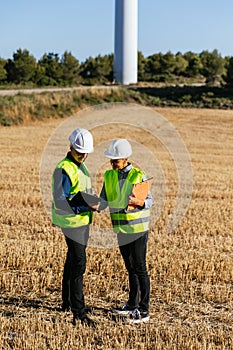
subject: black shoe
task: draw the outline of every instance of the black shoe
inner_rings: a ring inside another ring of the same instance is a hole
[[[96,325],[96,324],[93,320],[86,316],[82,319],[81,318],[81,323],[85,325],[95,327]]]
[[[67,304],[63,303],[61,309],[62,312],[66,312],[70,311],[71,308],[69,304]]]
[[[91,327],[89,326],[95,327],[96,325],[96,323],[91,319],[85,315],[86,316],[83,316],[79,317],[78,315],[74,315],[73,318],[73,322],[72,322],[75,327],[76,323],[76,320],[80,320],[82,324]]]
[[[85,306],[85,313],[93,314],[92,313],[92,308],[87,306],[86,308]]]
[[[127,302],[123,305],[123,306],[111,309],[113,310],[111,311],[119,315],[127,315],[132,313],[136,308],[133,308],[129,306]]]

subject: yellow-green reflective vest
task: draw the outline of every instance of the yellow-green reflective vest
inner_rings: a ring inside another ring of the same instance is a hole
[[[120,188],[118,177],[118,170],[109,170],[105,172],[104,176],[105,190],[109,208],[110,208],[110,214],[113,228],[114,232],[118,233],[133,234],[144,232],[149,229],[149,223],[150,209],[142,209],[136,208],[135,210],[127,211],[126,210],[128,203],[128,197],[131,193],[133,185],[137,183],[142,182],[142,178],[144,174],[141,170],[136,168],[132,168],[129,172],[123,184],[122,188]]]
[[[74,195],[80,191],[91,192],[91,181],[90,176],[86,167],[82,162],[81,167],[79,167],[68,158],[64,158],[61,162],[58,163],[55,169],[60,169],[64,169],[69,177],[71,182],[71,186],[68,200],[71,200]],[[90,211],[82,212],[78,214],[73,213],[68,203],[67,204],[67,211],[61,208],[57,208],[53,198],[52,207],[52,223],[60,227],[67,228],[86,226],[92,222],[92,212]],[[52,184],[52,190],[54,195],[54,177],[53,175]]]

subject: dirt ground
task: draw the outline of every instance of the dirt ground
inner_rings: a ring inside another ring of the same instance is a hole
[[[57,119],[20,126],[0,127],[1,163],[0,173],[1,203],[0,227],[1,237],[0,255],[1,259],[1,325],[0,348],[5,349],[190,349],[233,349],[232,327],[233,319],[233,252],[233,218],[232,214],[233,200],[233,110],[175,109],[170,108],[150,110],[150,116],[143,118],[143,110],[132,107],[132,115],[126,113],[122,119],[111,113],[113,119],[106,120],[104,109],[95,109],[93,121],[92,114],[87,111],[70,121]],[[94,331],[80,325],[72,326],[70,313],[64,314],[57,311],[61,303],[61,281],[66,250],[64,238],[57,228],[52,227],[49,214],[50,186],[51,171],[59,158],[65,156],[68,149],[67,136],[70,130],[77,122],[82,126],[90,125],[94,136],[96,149],[95,153],[89,156],[87,163],[92,175],[95,192],[100,193],[103,172],[109,165],[103,157],[103,150],[112,138],[123,137],[132,140],[135,152],[132,158],[133,163],[146,169],[147,174],[154,177],[152,192],[155,202],[153,208],[147,258],[148,268],[151,280],[151,292],[150,323],[142,325],[126,325],[113,319],[110,310],[112,306],[120,304],[126,300],[128,291],[127,275],[113,236],[112,241],[98,234],[102,229],[111,235],[108,212],[95,216],[92,234],[87,252],[87,270],[85,276],[85,296],[87,305],[92,308],[92,317],[99,323]]]

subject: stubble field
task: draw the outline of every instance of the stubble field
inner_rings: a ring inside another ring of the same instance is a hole
[[[177,193],[177,179],[171,160],[162,148],[156,155],[163,169],[167,188],[165,201],[159,217],[151,227],[148,245],[147,263],[151,282],[151,293],[150,322],[146,324],[128,325],[114,319],[110,311],[111,307],[125,302],[128,294],[127,275],[117,247],[109,248],[100,248],[92,246],[87,248],[87,268],[85,276],[85,299],[97,324],[95,330],[78,324],[73,327],[71,313],[62,313],[58,311],[61,304],[61,282],[66,250],[65,240],[57,228],[53,228],[41,198],[40,179],[40,163],[45,145],[52,134],[59,124],[61,120],[53,120],[7,128],[0,128],[1,158],[0,200],[1,206],[0,226],[1,238],[1,272],[0,276],[1,296],[1,326],[0,349],[54,350],[59,349],[122,349],[133,350],[154,349],[159,350],[184,349],[233,349],[233,268],[233,220],[232,216],[233,198],[233,111],[165,108],[156,110],[175,126],[185,143],[192,162],[193,178],[192,198],[185,216],[173,232],[167,232],[166,226],[174,204],[174,199]],[[96,216],[95,223],[100,226],[107,223],[107,212],[103,218]],[[101,141],[103,136],[98,128],[93,131],[95,140]],[[138,136],[141,143],[146,145],[148,141],[147,137],[143,134]],[[97,189],[100,190],[102,178],[97,179]],[[114,137],[115,130],[109,130],[109,138]],[[118,136],[127,137],[124,130]],[[154,187],[158,186],[154,178]]]

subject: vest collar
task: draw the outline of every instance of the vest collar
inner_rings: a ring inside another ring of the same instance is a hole
[[[132,164],[130,163],[128,163],[127,166],[120,170],[118,171],[124,173],[128,173],[132,168]]]
[[[70,151],[69,151],[66,156],[66,158],[70,160],[79,167],[80,167],[81,163],[76,161],[73,157]]]

